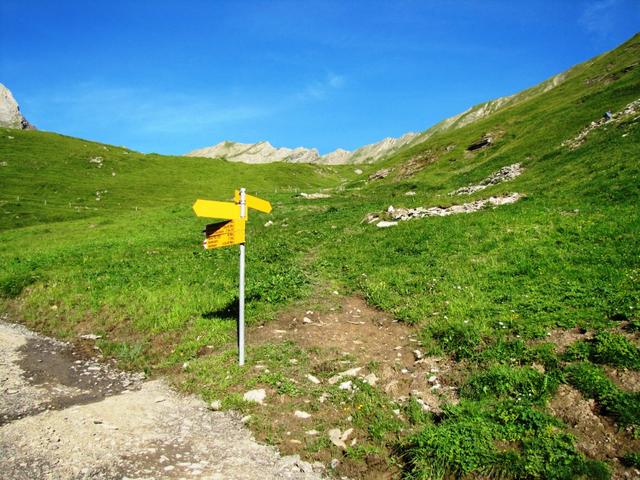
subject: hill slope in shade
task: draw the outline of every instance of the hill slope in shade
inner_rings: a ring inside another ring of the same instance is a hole
[[[640,422],[640,210],[640,66],[640,35],[617,48],[571,69],[551,88],[540,86],[483,108],[483,115],[462,116],[373,164],[361,164],[363,175],[355,175],[353,166],[294,164],[247,165],[220,160],[149,155],[42,132],[0,130],[0,197],[3,230],[0,235],[0,307],[38,330],[69,338],[86,333],[102,335],[97,347],[124,365],[170,376],[182,388],[252,416],[249,423],[258,437],[311,460],[340,459],[337,474],[359,479],[392,470],[409,478],[487,477],[525,479],[631,478],[637,476]],[[189,207],[195,198],[230,199],[232,189],[242,185],[273,203],[272,215],[251,214],[247,234],[247,367],[235,365],[235,309],[237,298],[237,248],[201,251],[201,229],[208,220],[196,218]],[[388,221],[400,209],[448,208],[481,201],[487,206],[472,213],[408,220],[384,229],[366,222],[373,215]],[[365,314],[375,318],[365,339],[342,337],[339,344],[328,318],[345,317],[344,332],[359,328]],[[266,406],[244,403],[242,393],[260,387],[268,393]],[[407,333],[378,342],[369,337],[386,334],[384,319]],[[353,368],[361,368],[348,386],[330,379]],[[375,359],[358,349],[364,345],[388,345]],[[517,202],[496,206],[487,199],[517,195]],[[498,183],[499,172],[519,172]],[[336,445],[350,428],[346,448]],[[294,415],[297,410],[311,415],[304,420]],[[298,194],[322,192],[322,199]]]

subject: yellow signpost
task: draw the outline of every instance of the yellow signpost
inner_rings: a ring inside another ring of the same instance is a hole
[[[251,208],[265,213],[271,213],[272,208],[269,202],[260,198],[245,194],[245,199],[247,208]],[[235,189],[234,196],[234,200],[236,203],[240,203],[241,192]]]
[[[238,219],[234,220],[229,220],[217,223],[207,225],[204,230],[205,238],[203,245],[205,249],[211,249],[243,243],[245,242],[245,225],[246,221],[243,219]]]
[[[229,220],[241,218],[240,206],[239,203],[223,202],[198,199],[193,205],[193,209],[198,217],[214,218],[229,219]]]
[[[205,249],[210,249],[233,245],[240,244],[239,304],[238,337],[239,365],[244,365],[244,323],[245,297],[244,293],[245,287],[245,225],[248,218],[248,207],[266,213],[270,213],[272,209],[271,205],[268,201],[246,194],[245,188],[241,188],[234,193],[234,203],[198,199],[193,205],[193,209],[197,216],[201,217],[225,219],[225,221],[207,225],[204,230],[205,238],[203,245]]]

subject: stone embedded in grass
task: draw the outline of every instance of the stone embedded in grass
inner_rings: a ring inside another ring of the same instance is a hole
[[[266,397],[266,393],[265,389],[257,389],[246,392],[243,396],[244,400],[261,404],[263,404]]]
[[[349,428],[349,429],[343,432],[338,428],[333,429],[329,430],[328,435],[331,442],[336,446],[343,449],[347,449],[346,443],[345,443],[353,431],[353,428]]]
[[[371,386],[375,386],[378,380],[378,378],[374,373],[370,373],[364,377],[363,381]]]
[[[102,337],[102,336],[94,334],[83,334],[85,335],[80,335],[79,338],[86,340],[94,340],[101,339]]]
[[[344,377],[355,377],[362,369],[362,367],[356,367],[339,373],[331,377],[328,381],[331,385],[335,384],[339,381]]]
[[[294,413],[294,416],[301,419],[309,419],[311,416],[312,415],[308,413],[303,411],[296,410]]]
[[[308,324],[313,323],[313,322],[310,318],[305,316],[304,318],[303,316],[303,323]]]
[[[376,226],[379,228],[386,228],[395,226],[399,223],[398,222],[392,221],[381,221],[376,224]]]
[[[352,381],[350,380],[340,384],[338,388],[341,390],[352,390],[353,388]]]
[[[214,411],[218,411],[221,409],[222,405],[221,401],[219,400],[215,400],[209,403],[211,404],[209,405],[210,409]]]
[[[315,384],[320,384],[321,382],[318,378],[311,374],[307,374],[306,377],[309,381]]]
[[[315,436],[319,434],[320,433],[316,430],[315,429],[311,430],[305,431],[305,434],[311,436]]]

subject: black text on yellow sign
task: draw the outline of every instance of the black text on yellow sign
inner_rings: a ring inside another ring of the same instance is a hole
[[[245,243],[245,227],[246,221],[243,219],[234,219],[207,225],[204,230],[205,238],[203,245],[205,249],[212,249],[239,244]]]

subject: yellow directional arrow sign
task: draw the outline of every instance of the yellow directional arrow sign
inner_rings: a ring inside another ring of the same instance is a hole
[[[193,205],[193,209],[197,216],[202,217],[227,219],[231,220],[240,218],[240,206],[234,203],[198,199]]]
[[[207,225],[204,230],[205,238],[203,245],[205,249],[211,249],[244,243],[245,241],[245,219],[236,219]]]
[[[193,209],[197,216],[202,217],[225,219],[225,221],[207,225],[204,230],[205,238],[203,245],[205,249],[210,249],[233,245],[240,243],[238,315],[238,346],[239,366],[244,365],[244,333],[245,329],[244,320],[245,298],[245,225],[248,218],[248,209],[254,209],[266,213],[270,213],[272,209],[271,205],[268,201],[255,197],[246,194],[246,189],[235,190],[234,203],[198,199],[193,205]]]
[[[245,200],[247,208],[251,208],[265,213],[269,213],[273,210],[270,202],[251,195],[245,194]],[[235,189],[234,200],[236,203],[240,203],[240,191],[236,190]]]

